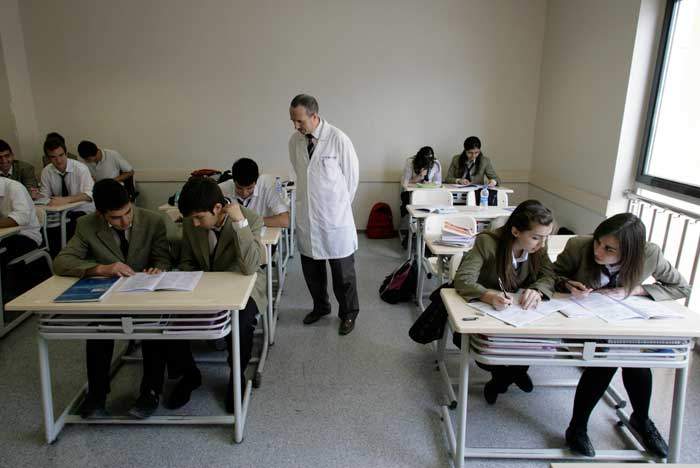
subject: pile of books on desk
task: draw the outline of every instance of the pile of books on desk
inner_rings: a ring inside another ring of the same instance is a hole
[[[444,221],[442,228],[442,234],[440,239],[435,242],[436,244],[453,247],[470,247],[474,245],[474,233],[471,229],[457,225],[448,221]]]

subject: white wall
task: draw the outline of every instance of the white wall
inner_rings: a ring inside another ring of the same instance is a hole
[[[10,105],[9,85],[7,79],[7,73],[5,65],[4,55],[2,49],[2,42],[0,37],[0,138],[6,141],[15,151],[19,150],[16,133],[16,129]]]
[[[580,232],[590,232],[606,214],[614,177],[638,20],[640,0],[550,0],[548,4],[533,159],[530,180],[535,187],[531,192],[544,191],[562,200],[554,202],[564,209],[555,210],[562,225],[577,226]]]
[[[239,2],[168,0],[111,2],[87,0],[23,0],[20,9],[40,133],[56,130],[66,135],[70,148],[86,137],[105,147],[118,149],[132,161],[144,182],[156,176],[179,180],[194,167],[229,167],[234,156],[248,155],[259,161],[264,171],[288,176],[287,142],[292,130],[288,115],[288,102],[301,90],[318,96],[322,115],[345,131],[353,140],[361,162],[361,181],[373,183],[398,180],[405,158],[425,144],[432,145],[446,167],[466,136],[477,134],[483,139],[484,149],[507,180],[521,180],[530,170],[546,2],[542,0],[440,0],[435,2],[396,0],[327,3],[320,0]],[[394,189],[369,187],[359,193],[383,194]],[[363,207],[376,199],[357,200]]]

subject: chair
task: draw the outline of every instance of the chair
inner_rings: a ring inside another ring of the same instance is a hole
[[[53,274],[52,260],[49,251],[47,229],[47,220],[46,211],[37,208],[36,214],[41,227],[42,239],[41,245],[35,249],[11,260],[8,264],[9,267],[21,263],[28,264],[33,262],[42,258],[46,260],[49,269]]]
[[[449,190],[435,189],[418,189],[411,192],[411,205],[423,205],[446,206],[453,206],[453,201],[452,194]]]
[[[498,189],[497,194],[497,206],[500,207],[505,207],[509,206],[509,202],[508,193],[504,191]]]

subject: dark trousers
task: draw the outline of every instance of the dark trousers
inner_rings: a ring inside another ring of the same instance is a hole
[[[23,264],[18,264],[8,269],[8,263],[12,260],[38,248],[38,244],[30,238],[20,234],[16,234],[0,241],[0,249],[4,248],[6,251],[0,255],[0,271],[2,282],[2,289],[3,297],[9,298],[13,298],[20,294],[33,285],[35,281],[32,275],[27,275]],[[41,280],[45,279],[45,275],[41,274]]]
[[[141,391],[152,390],[159,395],[162,391],[165,369],[167,365],[169,378],[187,377],[200,374],[191,351],[189,341],[185,340],[149,341],[152,350],[153,365],[147,368],[144,361],[144,376],[141,387]],[[238,312],[239,321],[240,365],[243,374],[251,358],[254,333],[258,308],[255,302],[251,297],[244,309]],[[232,346],[230,333],[225,339],[228,353],[227,361],[232,369]],[[240,380],[245,381],[242,374]]]
[[[304,277],[313,300],[313,310],[319,313],[331,313],[331,306],[327,290],[327,283],[326,260],[330,265],[334,293],[339,305],[339,315],[341,319],[355,319],[359,312],[359,303],[357,291],[354,258],[354,253],[347,257],[338,259],[317,260],[301,255],[301,262]]]
[[[477,366],[492,373],[491,374],[493,379],[499,388],[504,391],[508,388],[513,381],[514,376],[519,373],[528,372],[529,366],[520,366],[490,365],[476,362]]]
[[[60,226],[46,229],[49,242],[49,248],[51,256],[54,257],[61,251],[61,231]],[[66,242],[71,239],[75,232],[78,218],[86,214],[85,212],[79,211],[72,211],[67,214],[66,231]]]
[[[570,426],[585,430],[592,411],[607,389],[618,368],[586,368],[579,381],[575,396],[573,413]],[[644,420],[648,418],[652,389],[652,374],[649,368],[622,368],[623,383],[629,397],[635,417]]]

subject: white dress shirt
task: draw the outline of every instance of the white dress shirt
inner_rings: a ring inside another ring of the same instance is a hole
[[[85,164],[76,160],[68,159],[65,173],[67,174],[65,178],[70,197],[81,193],[85,193],[91,200],[94,182],[89,170]],[[53,164],[49,164],[42,170],[41,177],[41,184],[40,191],[42,198],[47,199],[62,196],[62,180],[61,173],[57,170]],[[94,203],[88,202],[76,209],[87,213],[95,211]]]
[[[38,247],[42,242],[41,227],[37,217],[34,204],[26,188],[19,182],[4,177],[0,179],[0,217],[8,217],[13,219],[20,228],[19,234],[28,237],[36,242]]]
[[[428,182],[439,184],[443,183],[442,182],[441,169],[441,165],[439,160],[435,159],[433,164],[430,168],[428,175]],[[404,169],[404,172],[402,180],[402,185],[406,185],[412,182],[411,180],[416,174],[413,169],[413,165],[414,157],[409,157],[406,162]],[[419,183],[423,183],[422,179]]]
[[[289,211],[289,204],[286,198],[286,193],[283,187],[281,194],[276,191],[275,182],[275,177],[271,175],[263,174],[259,176],[253,192],[248,198],[242,199],[236,195],[234,179],[230,179],[219,184],[224,196],[231,200],[237,200],[239,204],[257,213],[263,217],[275,216]]]
[[[120,155],[117,151],[109,149],[101,149],[102,153],[102,159],[98,162],[84,162],[88,168],[94,180],[97,181],[104,179],[114,179],[124,172],[129,172],[133,171],[133,168],[129,162]]]

